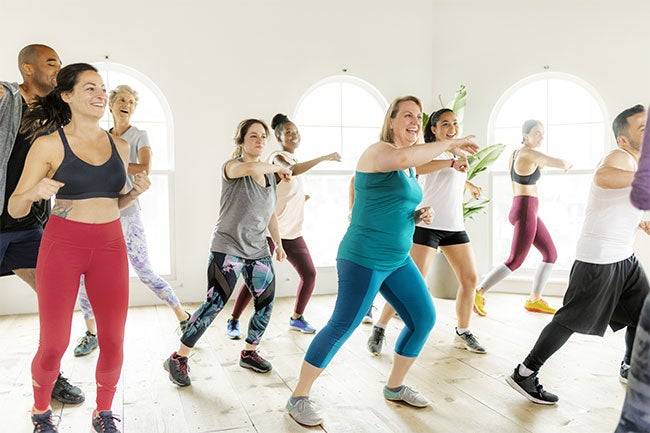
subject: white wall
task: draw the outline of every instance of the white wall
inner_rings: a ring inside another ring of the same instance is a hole
[[[210,233],[217,214],[219,194],[219,167],[231,152],[233,131],[238,121],[248,116],[269,119],[278,111],[292,113],[299,98],[314,82],[347,69],[348,73],[372,83],[389,100],[404,94],[420,95],[430,110],[440,94],[450,96],[460,83],[468,85],[470,97],[465,117],[465,130],[484,137],[493,104],[506,89],[520,79],[543,70],[543,66],[580,76],[601,92],[612,117],[623,108],[638,102],[648,103],[650,62],[643,37],[650,11],[648,0],[592,1],[472,0],[331,0],[325,3],[306,0],[242,1],[116,1],[105,3],[65,0],[44,6],[40,1],[26,0],[12,4],[10,17],[0,27],[0,79],[19,80],[15,58],[20,48],[29,43],[44,42],[57,50],[65,63],[109,60],[135,68],[153,80],[166,95],[174,116],[175,134],[176,174],[173,239],[176,259],[174,287],[185,302],[204,299],[205,271]],[[18,279],[12,277],[0,279],[0,314],[35,311],[35,296]],[[470,227],[481,274],[488,270],[489,245],[487,217]],[[295,275],[283,266],[279,267],[278,294],[291,294],[295,288]],[[318,290],[335,291],[335,276],[331,269],[319,272]],[[156,298],[133,281],[132,304],[156,302]]]

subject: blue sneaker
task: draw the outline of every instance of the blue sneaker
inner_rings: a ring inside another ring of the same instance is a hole
[[[290,318],[289,325],[290,325],[290,329],[302,332],[302,333],[311,334],[315,333],[316,329],[311,326],[305,319],[302,315],[296,319]]]
[[[228,338],[236,340],[241,338],[242,336],[240,329],[239,321],[236,319],[232,318],[227,321],[227,334]]]
[[[366,313],[362,320],[362,323],[367,324],[372,324],[373,322],[373,317],[372,312],[374,305],[371,305],[369,309]]]

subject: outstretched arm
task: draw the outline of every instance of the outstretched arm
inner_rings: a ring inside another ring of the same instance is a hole
[[[521,158],[523,158],[533,162],[540,167],[549,167],[558,168],[567,171],[572,167],[572,164],[567,161],[560,158],[556,158],[545,154],[536,150],[525,148],[520,151],[519,156]]]
[[[311,169],[318,164],[325,161],[334,161],[341,162],[341,156],[336,152],[330,154],[324,155],[314,159],[307,161],[295,164],[292,167],[292,175],[297,176],[306,172]]]

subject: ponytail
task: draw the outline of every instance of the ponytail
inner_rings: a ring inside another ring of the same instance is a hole
[[[30,104],[28,110],[23,117],[20,128],[20,133],[26,134],[30,141],[39,136],[53,132],[57,128],[67,125],[71,119],[71,110],[68,104],[62,100],[59,91],[56,89],[44,97],[36,97],[36,101]]]

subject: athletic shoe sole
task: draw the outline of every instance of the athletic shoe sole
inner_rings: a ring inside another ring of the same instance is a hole
[[[243,368],[250,369],[256,372],[261,373],[267,373],[271,371],[272,369],[273,368],[269,368],[268,370],[261,369],[259,368],[245,363],[240,359],[239,365]]]
[[[486,353],[485,349],[484,351],[477,350],[470,347],[461,342],[456,342],[456,340],[453,344],[455,348],[462,349],[464,349],[473,353],[482,354],[486,354]]]
[[[547,311],[539,309],[534,308],[530,308],[524,307],[527,311],[531,312],[547,314],[555,314],[556,311]]]
[[[483,317],[487,316],[487,312],[481,312],[474,304],[473,309],[473,311],[478,315]]]
[[[508,384],[515,390],[522,395],[532,402],[537,404],[546,405],[556,405],[558,402],[551,402],[543,400],[538,399],[530,395],[521,387],[514,380],[511,376],[507,376],[505,379]]]
[[[298,331],[305,334],[312,334],[316,333],[316,330],[310,331],[302,329],[296,326],[291,326],[290,324],[289,329],[291,330]]]

